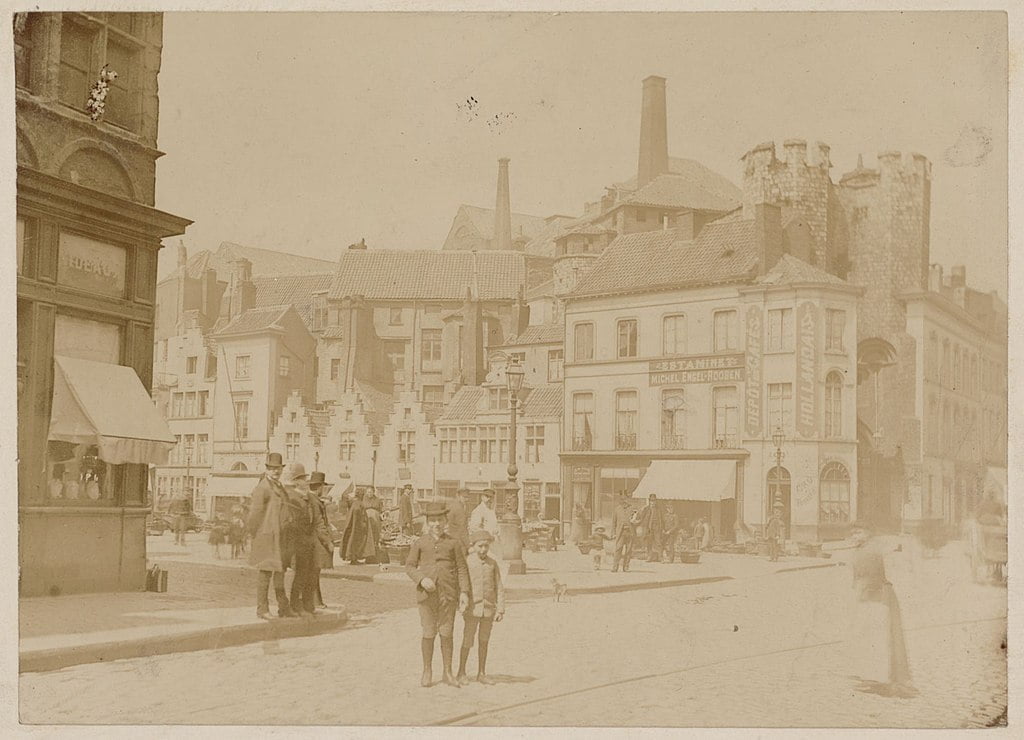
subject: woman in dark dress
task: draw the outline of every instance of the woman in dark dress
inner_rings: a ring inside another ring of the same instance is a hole
[[[367,559],[373,559],[376,555],[376,549],[371,537],[370,526],[363,502],[363,494],[360,490],[355,495],[351,505],[343,536],[341,548],[341,555],[342,559],[354,564]]]

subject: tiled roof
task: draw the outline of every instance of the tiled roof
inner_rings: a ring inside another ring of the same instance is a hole
[[[525,418],[560,418],[563,410],[563,388],[561,384],[546,384],[531,388],[524,399],[522,413]]]
[[[252,262],[252,276],[273,275],[290,275],[314,273],[327,274],[331,273],[335,266],[332,261],[313,258],[277,251],[243,246],[232,242],[222,242],[216,251],[202,250],[192,255],[185,264],[188,277],[200,279],[207,269],[215,270],[220,281],[227,281],[230,274],[230,261],[242,257]],[[176,271],[169,275],[165,280],[178,275]]]
[[[615,229],[605,226],[600,225],[595,223],[587,222],[566,229],[561,236],[572,234],[593,235],[601,235],[609,232],[614,233]]]
[[[555,343],[560,343],[564,341],[564,323],[547,323],[528,326],[523,332],[503,343],[503,346]]]
[[[266,305],[280,305],[293,304],[302,319],[309,328],[312,324],[313,293],[328,290],[333,279],[333,271],[319,274],[263,276],[252,278],[256,291],[255,305],[258,307]]]
[[[626,202],[635,205],[661,207],[674,209],[685,208],[728,211],[736,207],[739,201],[736,199],[710,192],[684,175],[664,174],[655,178],[630,196]]]
[[[580,222],[580,219],[566,216],[553,216],[548,219],[543,229],[530,239],[526,244],[524,250],[528,254],[532,255],[555,256],[555,240],[561,236],[567,228]]]
[[[707,224],[693,242],[680,240],[676,229],[635,233],[620,236],[601,254],[573,292],[575,296],[611,294],[671,289],[684,286],[751,281],[759,261],[753,220]]]
[[[345,336],[342,327],[338,326],[329,326],[324,328],[320,334],[320,336],[326,339],[341,339]]]
[[[464,300],[468,287],[475,286],[480,300],[513,300],[526,280],[526,264],[523,254],[509,251],[485,251],[479,252],[457,251],[347,250],[341,256],[329,294],[330,299],[339,299],[349,296],[361,295],[368,299],[415,300]]]
[[[484,208],[462,204],[458,210],[467,215],[481,236],[486,239],[493,239],[494,235],[495,215],[495,210],[491,208]],[[518,213],[511,213],[512,239],[522,236],[532,238],[544,230],[546,225],[544,217]]]
[[[702,191],[713,197],[738,203],[742,200],[742,193],[740,189],[725,177],[711,170],[696,160],[670,157],[669,162],[669,174],[683,176]],[[629,180],[615,184],[616,188],[632,191],[636,190],[637,184],[636,177],[632,176]]]
[[[488,395],[488,388],[481,386],[464,386],[458,390],[446,407],[439,419],[439,423],[472,421],[480,414],[506,414],[504,410],[486,409],[484,405]],[[526,389],[521,408],[521,418],[560,418],[563,406],[563,389],[561,384],[546,384]]]
[[[529,289],[526,294],[526,299],[529,300],[536,298],[553,295],[554,287],[554,280],[550,279]]]
[[[818,283],[834,285],[848,285],[846,281],[819,268],[811,265],[794,256],[785,254],[767,274],[759,278],[754,282],[770,285],[783,285],[797,283]]]
[[[283,331],[284,327],[279,322],[292,306],[286,305],[282,306],[278,305],[255,308],[244,311],[218,331],[218,335],[229,335],[253,333],[268,331]]]

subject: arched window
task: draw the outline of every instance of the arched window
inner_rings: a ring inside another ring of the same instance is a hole
[[[822,470],[820,478],[820,494],[819,523],[830,525],[844,524],[850,522],[850,477],[846,467],[836,461],[828,464]]]
[[[765,502],[764,520],[767,520],[774,506],[778,502],[783,505],[782,517],[787,533],[791,522],[791,477],[789,472],[786,468],[773,465],[768,469],[767,478],[768,497]]]
[[[241,462],[236,462],[231,468],[231,472],[243,472],[248,471],[247,466]]]
[[[836,371],[832,371],[826,376],[825,391],[825,424],[826,438],[836,438],[842,436],[842,388],[843,380],[841,374]]]

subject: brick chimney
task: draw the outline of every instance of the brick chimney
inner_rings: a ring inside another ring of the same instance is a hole
[[[966,287],[966,267],[962,265],[956,265],[951,268],[950,283],[954,289]]]
[[[666,79],[658,76],[649,76],[643,80],[640,139],[637,178],[637,188],[642,187],[658,176],[669,172],[669,164],[667,140],[667,121],[665,87]]]
[[[486,374],[485,370],[483,340],[483,319],[480,301],[473,296],[471,289],[467,286],[465,299],[462,311],[462,340],[461,344],[462,360],[462,384],[467,385],[479,385],[484,381]]]
[[[510,159],[501,157],[498,161],[498,174],[496,196],[494,233],[494,248],[500,250],[512,250],[512,235],[510,201],[509,173],[508,168]]]
[[[762,203],[754,205],[755,237],[757,241],[760,258],[759,274],[763,275],[770,271],[783,255],[783,236],[781,210],[779,206],[766,203]]]
[[[229,318],[233,319],[245,311],[255,307],[255,286],[252,281],[252,265],[250,261],[244,258],[238,258],[230,261],[231,269],[228,288],[229,304]]]
[[[943,286],[943,269],[941,264],[931,264],[929,270],[929,278],[928,289],[930,292],[941,293]]]

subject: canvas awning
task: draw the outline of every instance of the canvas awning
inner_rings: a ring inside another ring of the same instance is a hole
[[[139,463],[146,464],[165,464],[175,443],[175,438],[153,403],[135,371],[129,367],[55,355],[53,400],[48,440],[78,444],[97,445],[99,458],[109,464]]]
[[[735,498],[735,480],[736,462],[732,460],[656,460],[651,462],[647,471],[632,494],[632,497],[646,499],[652,492],[660,499],[715,502],[725,499]]]

